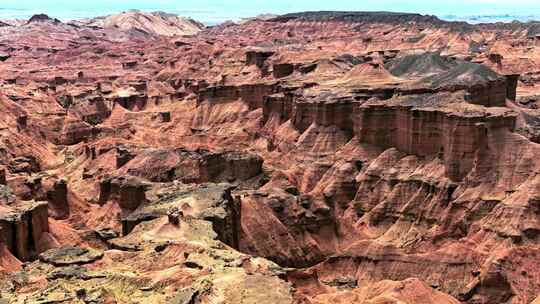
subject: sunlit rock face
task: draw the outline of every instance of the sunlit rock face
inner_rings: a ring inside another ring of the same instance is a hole
[[[163,12],[146,12],[135,10],[131,10],[117,15],[113,15],[86,20],[81,22],[84,26],[97,27],[108,29],[119,29],[123,31],[138,31],[149,35],[164,36],[173,36],[192,35],[198,33],[206,27],[203,24],[189,18],[181,17],[176,15]]]
[[[412,14],[320,12],[261,17],[207,28],[197,22],[166,14],[131,11],[119,15],[74,22],[61,22],[43,15],[1,25],[0,62],[0,298],[12,303],[317,303],[484,303],[531,304],[540,296],[540,189],[538,181],[540,129],[537,24],[471,24],[443,22],[435,17]]]

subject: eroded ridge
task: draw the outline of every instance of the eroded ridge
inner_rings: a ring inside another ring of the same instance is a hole
[[[540,213],[538,85],[538,23],[468,25],[415,14],[324,12],[291,14],[272,18],[255,18],[239,24],[229,23],[207,28],[195,21],[167,14],[132,11],[120,15],[67,23],[39,14],[26,21],[0,23],[0,243],[0,298],[10,303],[358,303],[490,303],[531,304],[540,294]]]

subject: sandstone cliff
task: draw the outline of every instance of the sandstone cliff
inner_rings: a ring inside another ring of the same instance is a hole
[[[538,186],[540,123],[537,27],[529,23],[468,25],[415,14],[323,12],[294,14],[273,18],[260,18],[203,29],[196,24],[177,26],[183,20],[163,14],[130,13],[85,22],[60,23],[38,15],[32,22],[0,28],[4,42],[0,44],[0,197],[0,258],[1,296],[10,302],[153,303],[480,303],[529,304],[539,297],[540,190]]]

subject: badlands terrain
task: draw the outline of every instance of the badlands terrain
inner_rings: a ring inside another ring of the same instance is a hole
[[[416,14],[321,12],[259,18],[207,28],[195,21],[166,14],[131,11],[120,15],[66,23],[39,14],[28,20],[3,20],[0,29],[0,303],[119,303],[370,304],[538,304],[540,295],[540,23],[479,24],[451,23]]]

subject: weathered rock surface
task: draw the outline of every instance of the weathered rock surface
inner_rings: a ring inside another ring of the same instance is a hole
[[[95,262],[103,257],[103,253],[99,251],[90,248],[70,247],[59,247],[61,248],[52,249],[42,253],[39,257],[41,261],[57,266],[78,265],[86,264]]]
[[[213,230],[217,235],[217,239],[232,247],[238,247],[238,241],[240,211],[230,192],[235,188],[227,184],[204,184],[196,186],[191,186],[179,184],[174,184],[164,187],[160,187],[149,192],[149,196],[156,198],[143,205],[138,208],[128,216],[122,220],[122,228],[124,236],[128,234],[140,223],[166,216],[170,217],[171,211],[177,211],[178,219],[178,225],[188,218],[197,218],[208,221],[212,224]]]
[[[540,140],[538,27],[536,23],[482,24],[449,23],[432,16],[395,13],[312,12],[253,19],[206,28],[195,22],[162,13],[128,12],[120,15],[64,24],[39,14],[29,22],[14,22],[0,28],[0,88],[0,289],[3,298],[15,303],[311,303],[480,303],[531,304],[540,295],[540,214],[539,145]]]
[[[132,10],[120,14],[94,19],[85,24],[92,26],[96,26],[108,29],[134,30],[153,35],[168,36],[192,35],[197,33],[204,29],[204,25],[190,18],[180,17],[176,15],[163,12],[158,12],[148,13],[136,10]]]
[[[117,202],[121,208],[129,210],[134,210],[146,201],[146,192],[149,188],[149,184],[135,177],[126,176],[118,176],[120,177],[108,178],[100,182],[99,203],[104,204],[111,199]]]
[[[255,177],[261,174],[263,161],[259,156],[251,154],[238,152],[221,152],[213,153],[209,151],[202,150],[196,151],[188,151],[184,149],[169,150],[163,149],[159,150],[154,150],[144,151],[135,157],[123,169],[127,174],[147,179],[153,182],[170,182],[175,180],[179,180],[185,183],[226,182],[245,181]]]
[[[48,211],[46,202],[36,202],[30,201],[28,202],[17,202],[15,206],[9,207],[4,207],[0,216],[1,238],[2,243],[7,245],[8,250],[16,257],[22,261],[27,261],[33,259],[46,248],[45,238],[45,234],[49,232]]]

